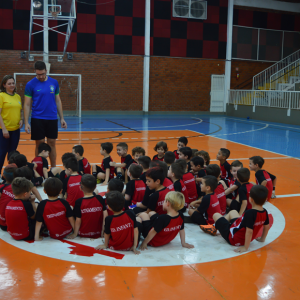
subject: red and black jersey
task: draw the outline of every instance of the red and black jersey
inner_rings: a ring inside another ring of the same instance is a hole
[[[103,224],[103,213],[106,209],[105,201],[101,196],[97,195],[86,198],[81,198],[76,201],[74,209],[74,214],[76,218],[81,218],[81,223],[78,235],[82,237],[97,238],[101,237],[101,235]]]
[[[187,202],[186,202],[188,199],[188,192],[186,187],[182,180],[178,180],[174,182],[174,188],[176,192],[179,192],[183,193],[185,200],[185,206],[187,206]]]
[[[214,222],[213,217],[214,213],[221,213],[220,205],[217,196],[214,194],[208,194],[204,196],[200,205],[197,210],[198,210],[199,213],[203,214],[203,215],[206,220],[207,224],[214,224]]]
[[[160,161],[164,161],[164,156],[161,158],[158,157],[158,154],[152,157],[154,158],[151,160],[155,161],[157,160]]]
[[[188,162],[187,163],[188,170],[186,171],[190,172],[191,170],[191,165],[190,161]]]
[[[38,174],[42,177],[44,177],[43,170],[43,168],[46,168],[48,171],[48,163],[47,159],[43,158],[45,157],[38,156],[36,157],[32,160],[32,163],[35,163],[37,166],[36,170]]]
[[[248,210],[252,208],[252,206],[249,200],[250,195],[250,191],[253,186],[253,184],[248,182],[243,184],[242,184],[240,188],[239,189],[239,202],[242,203],[242,201],[246,200],[247,201],[247,205],[246,210]]]
[[[121,157],[121,161],[122,165],[124,162],[126,165],[127,166],[121,168],[124,170],[129,169],[129,167],[133,162],[132,156],[129,154],[128,153],[125,157]]]
[[[157,233],[154,237],[149,243],[150,246],[156,247],[165,245],[169,243],[176,237],[179,232],[179,231],[184,229],[184,224],[182,212],[177,215],[178,216],[172,217],[168,215],[160,215],[155,221],[153,225],[153,228]]]
[[[39,203],[37,210],[36,217],[36,221],[40,222],[44,222],[46,226],[49,231],[50,237],[56,239],[62,239],[72,232],[73,229],[70,223],[68,218],[73,217],[73,212],[69,204],[66,200],[58,199],[56,200],[44,200]]]
[[[273,189],[273,181],[276,177],[273,175],[264,170],[259,170],[255,173],[256,183],[259,185],[264,181],[266,180],[267,181],[267,185],[266,186],[268,190],[269,191],[267,200],[270,200],[271,198],[272,193]]]
[[[189,172],[188,172],[184,174],[182,178],[183,182],[185,185],[187,189],[188,193],[188,198],[186,202],[188,204],[198,199],[198,194],[197,185],[193,174]]]
[[[101,165],[102,170],[106,173],[106,169],[110,169],[110,173],[109,178],[110,179],[114,178],[115,167],[110,166],[109,162],[113,162],[112,158],[110,157],[112,156],[107,156],[109,157],[104,158]]]
[[[131,200],[130,201],[132,205],[134,205],[138,202],[140,202],[143,200],[145,193],[146,189],[146,185],[145,184],[142,180],[138,179],[132,179],[134,180],[130,180],[126,185],[126,189],[125,194],[129,195],[131,198]]]
[[[69,204],[74,207],[76,199],[83,198],[84,195],[80,188],[80,185],[82,176],[80,175],[72,175],[64,179],[63,186],[63,194],[64,196],[66,192],[67,194],[67,199],[66,199]]]
[[[225,190],[222,184],[222,183],[219,182],[217,187],[214,192],[214,193],[217,197],[220,205],[221,213],[223,215],[227,214],[226,213],[226,209],[227,205],[226,199]]]
[[[262,226],[267,225],[269,224],[269,220],[268,213],[264,208],[263,211],[259,211],[254,209],[249,209],[251,210],[248,210],[240,217],[230,226],[229,240],[231,245],[237,246],[241,246],[245,244],[245,238],[246,228],[252,229],[253,231],[252,237],[251,241],[255,238]]]
[[[169,191],[174,191],[174,185],[172,181],[168,178],[165,178],[163,183],[162,185],[166,187]]]
[[[62,170],[60,174],[59,177],[60,175],[59,179],[63,182],[64,182],[64,179],[68,177],[66,173],[65,174],[65,170],[63,170],[63,172]]]
[[[179,159],[179,155],[177,151],[179,150],[174,150],[173,152],[175,155],[175,160],[178,160]]]
[[[163,210],[163,204],[167,193],[171,191],[167,188],[165,186],[162,190],[156,191],[152,194],[150,195],[148,204],[147,208],[151,210],[152,211],[154,211],[160,215],[162,214],[166,214],[166,211]]]
[[[223,166],[220,162],[221,176],[220,174],[221,178],[221,179],[225,179],[227,180],[232,178],[231,170],[231,166],[226,160],[223,164]]]
[[[33,217],[35,214],[32,205],[29,201],[26,201],[18,199],[14,199],[9,202],[6,206],[5,213],[7,228],[8,233],[16,240],[21,240],[26,238],[30,235],[29,224],[35,222],[29,218]]]
[[[86,158],[82,158],[82,159],[78,161],[79,169],[78,173],[82,175],[87,174],[91,174],[91,167],[87,159]]]
[[[110,235],[108,247],[113,250],[129,250],[133,246],[134,238],[134,230],[137,226],[136,221],[136,217],[132,210],[128,210],[118,215],[107,216],[105,220],[105,233]]]
[[[7,205],[10,201],[14,199],[14,195],[12,189],[11,184],[4,184],[0,190],[1,195],[0,202],[0,225],[3,226],[7,226],[6,221],[5,214],[5,210]]]

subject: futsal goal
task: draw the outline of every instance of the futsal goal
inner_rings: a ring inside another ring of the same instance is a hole
[[[60,97],[62,101],[64,116],[76,116],[81,117],[81,103],[82,99],[81,90],[81,74],[49,74],[50,77],[55,79],[58,81],[60,90]],[[24,99],[24,95],[25,89],[27,82],[37,75],[34,73],[14,73],[14,76],[16,84],[17,92],[21,97],[21,99]]]

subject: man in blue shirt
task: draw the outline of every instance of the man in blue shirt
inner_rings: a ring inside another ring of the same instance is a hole
[[[31,131],[31,139],[36,141],[35,156],[38,156],[38,146],[45,141],[45,136],[47,139],[47,143],[51,148],[51,152],[49,156],[50,157],[51,167],[56,167],[56,140],[58,136],[58,121],[57,114],[59,115],[62,128],[66,129],[67,125],[64,119],[61,100],[59,94],[59,84],[56,80],[46,75],[47,73],[46,66],[43,61],[36,61],[34,67],[37,76],[27,83],[25,90],[24,112],[25,130],[28,135]],[[31,104],[32,102],[31,125],[28,123]]]

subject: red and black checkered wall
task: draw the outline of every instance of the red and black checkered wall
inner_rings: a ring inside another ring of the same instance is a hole
[[[77,18],[70,39],[67,51],[75,52],[144,55],[145,0],[117,0],[114,2],[103,5],[89,5],[77,2]],[[203,20],[176,18],[172,18],[172,0],[151,0],[151,55],[160,56],[214,58],[225,59],[226,53],[227,0],[208,0],[208,20]],[[0,33],[2,37],[0,41],[0,49],[28,50],[30,0],[6,0],[0,2]],[[50,51],[62,51],[64,44],[64,36],[50,31],[49,36],[50,41],[49,46]],[[41,33],[32,37],[31,50],[42,51],[43,43],[43,37]],[[99,4],[110,1],[98,0],[83,0],[91,4]],[[50,21],[49,26],[62,25],[62,21]],[[34,32],[42,28],[34,24]],[[65,25],[61,30],[67,30]],[[41,21],[34,21],[41,24]]]
[[[144,47],[145,0],[119,0],[102,5],[98,5],[110,1],[100,0],[81,0],[90,4],[77,3],[77,18],[70,39],[67,51],[72,52],[79,52],[113,54],[121,54],[144,55]],[[173,0],[151,0],[151,55],[158,56],[205,58],[220,59],[226,59],[227,12],[228,0],[208,0],[207,20],[188,19],[172,17],[172,10]],[[13,50],[27,50],[29,37],[29,18],[30,0],[0,0],[0,49]],[[300,19],[293,15],[285,14],[277,14],[262,12],[242,10],[234,10],[234,24],[245,26],[290,30],[300,30]],[[65,36],[49,31],[49,51],[63,51]],[[32,37],[31,50],[43,51],[43,35],[40,33]],[[62,21],[50,21],[49,26],[62,25]],[[34,24],[33,28],[35,32],[41,30],[40,26]],[[60,28],[61,32],[66,30],[66,26]],[[43,22],[35,20],[36,24]]]

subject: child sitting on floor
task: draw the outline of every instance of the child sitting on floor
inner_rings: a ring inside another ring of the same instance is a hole
[[[230,171],[231,169],[231,167],[227,160],[229,158],[230,154],[230,150],[229,150],[225,148],[220,148],[216,158],[220,163],[221,175],[221,179],[226,180],[231,179],[232,177],[232,175]]]
[[[154,212],[146,213],[142,213],[137,219],[138,222],[142,222],[143,228],[142,233],[145,239],[144,240],[140,247],[141,250],[147,249],[147,245],[155,247],[162,246],[167,244],[171,242],[176,237],[179,231],[181,242],[182,247],[189,248],[194,248],[194,246],[185,242],[185,236],[183,216],[182,213],[177,212],[184,207],[184,198],[183,194],[178,192],[173,191],[167,193],[163,204],[163,208],[167,213],[163,215],[160,215]]]
[[[205,194],[198,208],[194,209],[190,208],[187,213],[191,216],[191,220],[196,224],[201,225],[214,224],[213,217],[214,213],[221,213],[219,202],[217,197],[214,192],[218,185],[218,182],[215,176],[208,175],[203,177],[201,189]]]
[[[117,153],[121,158],[121,163],[111,162],[110,161],[110,166],[116,167],[115,168],[116,177],[126,183],[128,182],[127,174],[127,170],[128,170],[130,165],[132,164],[133,160],[130,154],[126,153],[128,152],[128,147],[127,143],[122,142],[118,144],[117,145]]]
[[[133,164],[134,162],[138,164],[138,158],[142,156],[145,156],[145,150],[141,147],[136,147],[132,149],[132,152]]]
[[[48,165],[47,156],[48,158],[51,151],[51,147],[47,144],[45,143],[41,143],[38,147],[38,156],[33,159],[32,162],[36,164],[37,166],[36,170],[40,177],[43,177],[44,179],[48,179],[48,177],[59,177],[59,175],[62,170],[60,167],[53,167],[49,172],[48,169]]]
[[[232,177],[231,179],[227,181],[228,188],[225,192],[225,195],[229,197],[227,198],[234,199],[235,199],[238,194],[238,190],[240,186],[240,182],[237,179],[237,171],[242,168],[243,168],[243,163],[238,160],[236,160],[231,163],[231,171]]]
[[[140,202],[143,200],[146,188],[146,184],[140,179],[139,179],[142,174],[143,170],[142,166],[134,164],[132,164],[129,168],[128,173],[129,178],[130,176],[130,180],[126,185],[125,198],[127,207],[128,206],[132,205],[136,205],[136,203]]]
[[[154,148],[154,149],[158,154],[154,156],[152,160],[155,160],[164,161],[164,156],[165,152],[169,151],[168,150],[167,143],[166,143],[163,141],[159,141]]]
[[[115,168],[112,166],[110,166],[110,162],[114,162],[113,161],[110,155],[113,149],[113,144],[109,142],[101,143],[100,154],[104,156],[104,158],[102,161],[101,167],[98,166],[94,164],[92,167],[94,177],[100,180],[104,180],[104,182],[100,185],[107,185],[108,181],[114,178],[114,172]]]
[[[82,190],[81,192],[80,185],[82,176],[78,174],[78,168],[79,170],[78,162],[76,158],[69,158],[69,159],[65,161],[65,170],[66,174],[68,177],[64,179],[63,184],[62,197],[67,200],[67,201],[72,207],[73,208],[76,200],[83,197],[84,196]]]
[[[229,206],[229,211],[235,210],[239,213],[240,217],[247,210],[252,208],[251,204],[249,200],[250,194],[250,190],[252,189],[253,185],[253,184],[249,182],[250,177],[250,173],[249,169],[245,168],[240,168],[237,172],[237,179],[239,182],[240,187],[239,187],[238,191],[239,193],[236,198],[232,199],[227,198],[227,206]]]
[[[14,179],[11,185],[13,193],[15,198],[8,203],[5,210],[5,214],[7,225],[7,230],[10,235],[16,240],[33,240],[35,233],[35,220],[36,208],[35,197],[31,197],[31,191],[34,186],[32,182],[24,178],[19,178]]]
[[[14,197],[11,184],[14,178],[14,172],[17,168],[16,164],[9,164],[4,168],[3,175],[3,179],[5,179],[5,184],[1,184],[0,189],[0,227],[3,231],[7,231],[7,227],[5,215],[5,210],[7,205]]]
[[[75,221],[73,216],[73,212],[69,204],[66,200],[59,199],[59,194],[61,193],[63,185],[61,181],[57,178],[54,177],[47,180],[44,185],[44,192],[48,195],[48,199],[41,202],[38,206],[36,216],[35,241],[41,241],[43,237],[40,237],[40,230],[43,222],[48,229],[51,238],[56,239],[63,239],[72,232],[75,226]]]
[[[172,152],[175,154],[175,158],[176,160],[179,159],[179,152],[182,147],[186,147],[188,143],[188,139],[185,137],[180,137],[178,140],[177,145],[177,149]]]
[[[72,149],[72,152],[75,156],[78,162],[79,166],[79,174],[83,175],[86,174],[90,174],[91,172],[91,168],[90,164],[87,159],[83,157],[84,150],[83,146],[79,145],[75,145]]]
[[[63,154],[61,160],[62,158],[62,162],[64,169],[60,174],[60,175],[59,179],[63,182],[65,178],[69,177],[68,176],[66,173],[65,168],[65,162],[70,158],[76,158],[75,155],[75,154],[68,152]]]
[[[204,160],[202,157],[196,156],[192,158],[190,162],[191,168],[192,171],[195,177],[195,180],[198,185],[201,186],[202,178],[207,175],[206,174],[204,167]]]
[[[268,195],[268,189],[264,186],[253,186],[250,192],[250,202],[252,205],[252,209],[246,211],[244,215],[240,216],[238,212],[234,210],[232,211],[225,217],[216,212],[213,217],[216,226],[200,226],[203,231],[212,235],[216,235],[217,231],[218,230],[223,238],[231,245],[236,246],[243,246],[234,250],[235,252],[242,253],[248,251],[251,241],[255,238],[262,227],[263,227],[263,232],[261,237],[256,238],[257,241],[264,242],[267,236],[269,229],[269,219],[267,210],[263,208],[263,206],[267,199]]]
[[[104,249],[109,248],[113,250],[124,250],[122,251],[130,250],[137,254],[141,253],[137,249],[139,238],[139,231],[138,227],[140,223],[137,224],[135,214],[131,210],[121,211],[125,203],[125,199],[123,195],[119,192],[114,191],[106,194],[106,199],[108,207],[113,211],[114,215],[108,216],[105,219],[105,225],[104,236],[105,240],[104,244],[96,247],[96,249]]]
[[[84,197],[76,200],[74,210],[74,215],[76,219],[75,224],[74,233],[66,237],[69,239],[74,239],[77,235],[81,237],[86,237],[96,239],[103,236],[104,226],[104,222],[107,215],[106,205],[104,199],[100,195],[96,195],[93,193],[96,188],[97,183],[95,177],[89,174],[84,174],[81,179],[81,190],[83,191]]]
[[[174,189],[177,192],[179,192],[183,194],[184,196],[184,207],[179,211],[184,212],[186,211],[187,204],[188,205],[186,201],[188,201],[188,192],[186,187],[181,178],[185,174],[181,165],[177,163],[173,163],[170,167],[168,174],[168,177],[173,181]]]
[[[273,175],[262,169],[262,168],[264,164],[264,160],[262,157],[258,156],[254,156],[250,158],[249,167],[251,171],[255,171],[256,184],[266,186],[269,192],[268,195],[267,201],[268,201],[272,198],[276,198],[275,193],[275,188],[277,180],[276,176]]]

